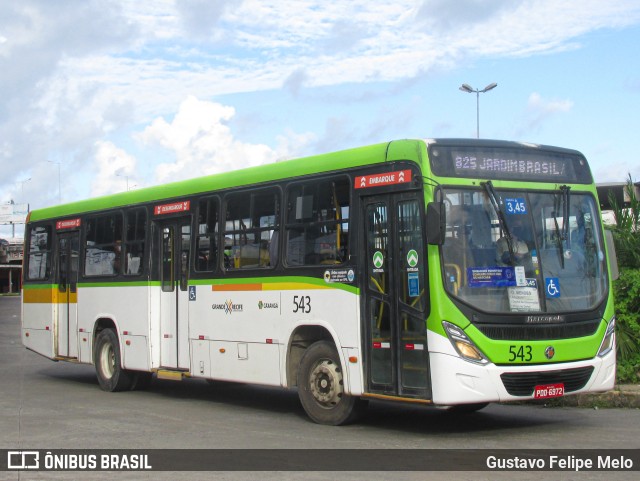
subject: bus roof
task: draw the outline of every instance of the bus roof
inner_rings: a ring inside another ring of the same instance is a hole
[[[438,139],[411,139],[397,140],[356,148],[278,162],[176,182],[139,189],[35,210],[30,213],[29,222],[70,216],[126,206],[190,196],[229,188],[255,185],[266,182],[284,179],[297,175],[307,175],[381,163],[388,161],[409,160],[421,163],[426,157],[427,146],[460,147],[496,148],[536,150],[583,157],[578,151],[550,146],[519,142],[481,139],[440,138]]]
[[[294,175],[305,175],[326,172],[395,160],[411,160],[418,161],[422,158],[425,142],[421,140],[396,140],[347,150],[272,163],[229,172],[221,173],[94,198],[56,206],[33,210],[29,218],[30,222],[62,217],[161,200],[179,198],[234,187],[254,185],[270,181],[288,178]]]

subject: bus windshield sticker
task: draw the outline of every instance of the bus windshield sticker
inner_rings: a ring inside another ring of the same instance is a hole
[[[545,278],[545,290],[547,298],[556,298],[560,297],[560,287],[559,278]]]
[[[507,215],[520,215],[527,214],[527,209],[526,204],[524,198],[505,198],[505,210]]]
[[[471,267],[467,269],[468,286],[473,288],[492,287],[507,287],[516,286],[516,279],[514,267],[497,267]]]
[[[512,312],[540,312],[540,303],[537,287],[509,287],[508,290],[509,305]]]
[[[361,176],[356,176],[354,184],[354,188],[357,189],[386,186],[400,184],[408,183],[412,181],[412,171],[408,169],[407,170],[395,171],[377,174]]]
[[[515,269],[515,273],[516,285],[522,287],[526,286],[527,285],[527,281],[524,266],[516,266]]]
[[[190,209],[190,201],[181,201],[167,204],[157,205],[154,208],[154,215],[160,215],[171,214],[179,212],[188,212]]]

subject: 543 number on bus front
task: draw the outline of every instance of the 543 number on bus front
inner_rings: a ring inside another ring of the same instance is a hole
[[[524,362],[528,362],[532,361],[532,346],[528,345],[509,345],[509,361],[512,362],[517,361]]]

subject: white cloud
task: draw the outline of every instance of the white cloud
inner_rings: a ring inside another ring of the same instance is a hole
[[[136,159],[125,151],[110,142],[102,141],[98,141],[95,147],[95,163],[97,168],[97,172],[92,183],[91,190],[91,196],[97,196],[126,191],[129,188],[136,184]]]
[[[526,111],[524,115],[524,119],[521,126],[519,135],[525,132],[538,131],[546,121],[559,114],[570,112],[573,107],[573,101],[566,99],[545,99],[538,92],[534,92],[529,95]]]
[[[155,182],[166,182],[237,169],[275,161],[284,152],[277,152],[265,145],[243,143],[235,139],[227,124],[235,114],[234,108],[212,102],[199,100],[192,95],[181,103],[177,113],[170,123],[162,118],[156,118],[137,138],[148,146],[158,145],[175,153],[175,161],[162,163],[156,167]]]

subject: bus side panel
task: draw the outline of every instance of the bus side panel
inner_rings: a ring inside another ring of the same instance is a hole
[[[303,277],[298,283],[290,278],[285,282],[276,282],[216,285],[197,285],[192,295],[193,300],[189,304],[189,329],[192,365],[192,374],[197,377],[209,377],[224,380],[286,386],[287,348],[293,333],[305,326],[322,326],[330,322],[337,348],[341,353],[359,352],[360,340],[358,297],[355,293],[332,287],[329,283],[307,283]],[[355,382],[356,386],[345,385],[346,392],[362,392],[362,366],[360,362],[348,365],[346,384]]]
[[[55,356],[54,351],[54,345],[52,332],[48,330],[32,329],[23,328],[23,343],[25,347],[52,360]]]
[[[81,362],[92,363],[93,347],[90,341],[95,338],[94,331],[96,322],[101,319],[112,321],[115,325],[120,342],[123,367],[136,370],[149,370],[149,337],[150,325],[149,321],[148,286],[137,286],[98,284],[79,287],[78,304],[78,327],[80,331],[80,346]],[[88,339],[85,343],[82,339]]]
[[[23,288],[22,301],[22,341],[24,346],[29,349],[48,358],[53,359],[56,355],[55,351],[54,320],[56,306],[52,301],[53,292],[51,288],[41,289],[40,288],[34,289],[26,286]]]
[[[243,342],[211,341],[210,348],[212,362],[211,373],[211,378],[268,385],[280,385],[279,348],[277,344],[250,343]]]

